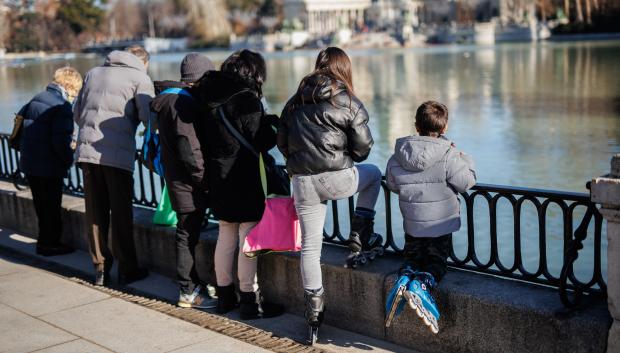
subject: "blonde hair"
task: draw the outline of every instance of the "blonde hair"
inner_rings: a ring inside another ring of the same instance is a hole
[[[53,82],[63,87],[67,92],[69,96],[73,97],[77,96],[82,86],[83,80],[81,74],[74,68],[69,66],[65,66],[56,70],[53,78]]]
[[[127,48],[126,47],[126,51],[134,55],[144,62],[146,64],[150,59],[150,54],[146,51],[144,47],[138,45],[134,45]]]

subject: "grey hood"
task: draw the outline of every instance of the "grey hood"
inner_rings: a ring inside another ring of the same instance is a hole
[[[146,73],[146,68],[142,60],[136,56],[126,51],[121,51],[115,50],[108,54],[105,61],[104,66],[121,67],[127,67],[134,68],[143,72]]]
[[[386,182],[389,189],[399,194],[399,205],[403,219],[404,228],[406,233],[415,237],[435,237],[448,234],[457,231],[460,227],[460,206],[457,194],[464,192],[475,184],[475,175],[473,161],[469,156],[452,147],[451,141],[442,138],[419,136],[408,136],[397,140],[394,155],[389,159],[386,171]]]
[[[413,172],[417,172],[426,170],[434,165],[445,157],[451,147],[451,141],[441,138],[422,136],[409,136],[397,139],[395,147],[395,156],[401,166],[405,169]]]

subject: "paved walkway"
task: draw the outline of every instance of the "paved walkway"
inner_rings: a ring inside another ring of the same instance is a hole
[[[150,352],[268,352],[260,348],[149,309],[127,302],[28,265],[28,261],[24,262],[0,255],[0,352],[7,352]]]
[[[29,260],[19,262],[1,254],[14,253],[33,261],[43,261],[65,267],[91,276],[92,264],[87,253],[80,251],[67,255],[45,258],[35,255],[35,240],[7,229],[0,229],[0,352],[29,352],[42,349],[46,352],[220,352],[267,352],[261,348],[122,300],[29,265]],[[319,341],[315,347],[329,353],[365,352],[370,351],[378,353],[389,352],[416,353],[411,350],[386,342],[323,324],[319,332]],[[307,334],[307,326],[303,317],[288,313],[276,318],[248,321],[244,323],[265,331],[300,342],[305,341]],[[175,281],[152,272],[147,279],[130,284],[131,289],[174,303],[179,293]],[[229,319],[240,320],[236,310],[226,315]],[[10,320],[3,319],[9,313]]]

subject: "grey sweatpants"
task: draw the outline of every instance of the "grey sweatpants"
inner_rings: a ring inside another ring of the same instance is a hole
[[[356,207],[360,207],[373,210],[375,206],[381,187],[381,172],[375,165],[367,164],[361,164],[352,168],[333,172],[329,172],[313,175],[294,175],[292,181],[295,206],[300,221],[302,236],[301,265],[301,272],[304,290],[316,290],[322,288],[322,277],[320,263],[325,218],[327,205],[324,201],[344,199],[358,193]]]

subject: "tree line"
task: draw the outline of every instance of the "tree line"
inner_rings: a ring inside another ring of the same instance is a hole
[[[555,30],[556,33],[576,33],[599,32],[616,32],[620,31],[620,25],[617,21],[618,16],[620,16],[620,1],[616,0],[530,0],[535,2],[538,9],[539,18],[542,20],[559,20],[559,25]],[[504,0],[507,1],[525,1],[523,0]]]
[[[226,45],[231,33],[244,34],[259,32],[272,32],[281,28],[282,22],[281,0],[0,0],[0,47],[12,52],[37,51],[56,51],[77,50],[90,43],[96,43],[112,40],[137,39],[146,36],[173,37],[190,37],[194,46]],[[504,11],[518,14],[529,6],[534,8],[538,19],[558,22],[555,33],[620,32],[620,0],[499,0]]]
[[[233,31],[238,34],[256,31],[271,31],[276,29],[262,25],[261,18],[278,18],[280,12],[276,0],[80,0],[0,0],[0,47],[12,52],[34,51],[38,50],[51,51],[78,50],[87,44],[115,40],[138,39],[147,36],[170,37],[190,37],[196,45],[225,44]]]

